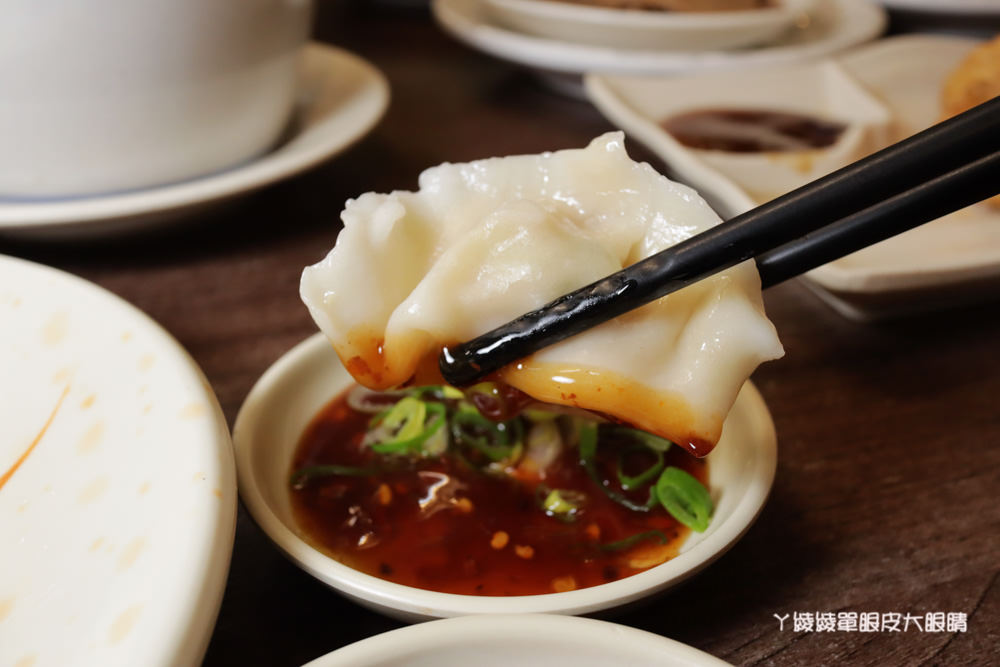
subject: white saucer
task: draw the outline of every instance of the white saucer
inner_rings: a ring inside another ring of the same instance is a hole
[[[368,62],[344,50],[313,42],[303,50],[300,97],[288,136],[272,151],[241,166],[193,180],[148,189],[82,198],[40,200],[20,202],[0,202],[0,234],[42,238],[93,236],[136,227],[145,228],[189,214],[198,208],[254,190],[301,172],[344,150],[368,132],[381,117],[388,103],[389,87],[383,75]]]
[[[745,50],[694,52],[639,50],[626,50],[557,41],[514,32],[498,26],[482,0],[432,0],[433,15],[446,31],[472,47],[497,57],[537,69],[573,74],[589,72],[648,74],[670,74],[700,70],[801,61],[837,52],[878,37],[886,26],[886,11],[866,0],[831,0],[821,3],[807,27],[796,30],[767,46]]]
[[[196,666],[206,649],[223,594],[233,543],[236,514],[235,466],[226,422],[212,391],[197,365],[173,338],[142,312],[92,283],[44,266],[0,255],[0,597],[0,665]]]
[[[317,333],[282,356],[258,380],[243,403],[232,429],[240,496],[255,521],[293,563],[351,600],[374,610],[408,622],[471,614],[552,613],[578,615],[612,609],[659,593],[696,574],[732,547],[752,525],[767,499],[775,475],[777,448],[774,426],[767,407],[755,386],[746,382],[726,420],[718,446],[709,455],[709,482],[716,505],[708,531],[688,537],[678,556],[641,573],[602,585],[565,592],[522,596],[480,596],[443,593],[406,586],[362,573],[332,558],[310,544],[293,516],[287,476],[299,438],[320,409],[353,383],[326,337]]]
[[[521,615],[468,616],[430,622],[395,630],[362,640],[311,661],[306,667],[351,667],[359,665],[379,665],[384,667],[462,667],[472,664],[482,667],[504,667],[508,665],[523,667],[549,667],[553,665],[573,665],[577,667],[602,667],[606,665],[628,665],[632,667],[725,667],[728,663],[692,647],[656,634],[609,622],[585,618],[527,614]]]

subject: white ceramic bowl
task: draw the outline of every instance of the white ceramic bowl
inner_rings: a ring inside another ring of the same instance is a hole
[[[633,10],[584,5],[554,0],[485,0],[491,13],[500,24],[524,33],[567,42],[627,49],[645,49],[669,51],[703,51],[738,48],[767,43],[790,29],[812,9],[816,0],[782,0],[774,7],[750,10],[713,12],[680,12]]]
[[[749,383],[744,386],[726,422],[720,443],[709,458],[709,486],[717,509],[707,532],[689,538],[676,558],[636,575],[598,586],[566,592],[531,596],[493,597],[447,594],[408,587],[356,571],[329,557],[310,545],[294,521],[287,483],[292,457],[303,431],[318,411],[352,382],[327,340],[319,333],[295,347],[275,363],[254,386],[239,412],[233,433],[241,498],[256,521],[280,549],[303,569],[346,596],[369,608],[409,622],[434,618],[484,613],[542,613],[585,614],[623,605],[667,589],[701,570],[731,547],[751,525],[762,508],[772,483],[776,464],[776,439],[770,415],[757,390]]]
[[[436,621],[399,629],[360,641],[311,661],[306,667],[354,667],[360,665],[378,665],[382,667],[506,667],[513,664],[523,667],[551,667],[555,665],[572,665],[576,667],[605,667],[609,665],[628,665],[632,667],[723,667],[728,664],[708,654],[668,638],[625,626],[598,620],[550,615],[503,615],[499,616],[470,616]]]
[[[294,102],[297,54],[308,35],[311,0],[149,0],[123,3],[118,0],[89,0],[85,3],[5,2],[0,30],[0,198],[66,197],[133,189],[196,177],[250,159],[273,145],[286,125]]]

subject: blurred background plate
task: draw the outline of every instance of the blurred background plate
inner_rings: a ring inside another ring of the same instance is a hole
[[[497,24],[484,0],[433,0],[432,7],[435,17],[445,30],[470,46],[499,58],[540,70],[578,75],[587,72],[649,74],[667,74],[791,62],[820,57],[843,50],[875,38],[886,28],[886,15],[883,9],[865,0],[827,0],[819,4],[806,25],[765,46],[731,51],[702,51],[630,50],[566,42],[529,35],[507,29]]]
[[[258,158],[236,167],[203,177],[169,185],[97,196],[58,199],[0,200],[0,235],[35,238],[66,238],[95,236],[130,229],[146,229],[190,215],[200,209],[257,189],[294,175],[338,154],[366,134],[380,119],[388,103],[389,89],[385,78],[374,66],[347,51],[314,42],[304,49],[301,66],[299,100],[290,126],[278,146]]]
[[[728,664],[704,652],[664,637],[622,625],[591,619],[550,615],[494,615],[490,616],[470,616],[429,622],[389,632],[357,642],[310,662],[306,667],[352,667],[360,665],[378,665],[382,667],[465,667],[503,667],[516,664],[520,667],[550,667],[554,665],[572,665],[576,667],[603,667],[609,665],[640,667],[724,667]]]
[[[805,284],[838,312],[853,319],[871,320],[974,302],[995,294],[1000,278],[1000,210],[982,202],[806,273]],[[942,119],[940,99],[944,79],[978,42],[966,38],[925,35],[909,35],[890,38],[859,48],[838,58],[837,63],[890,111],[892,120],[886,141],[898,141]],[[654,100],[664,98],[669,89],[680,95],[677,80],[593,75],[587,78],[587,90],[595,104],[617,125],[655,151],[666,162],[675,177],[694,186],[725,217],[732,217],[762,202],[750,195],[731,174],[722,173],[671,138],[659,124],[670,112],[657,113]],[[753,86],[754,72],[746,73],[746,85]],[[693,98],[688,101],[691,108],[702,106]]]
[[[0,420],[3,436],[0,441],[0,664],[38,667],[76,665],[192,665],[201,661],[219,608],[232,550],[236,508],[235,472],[228,429],[211,388],[191,358],[164,330],[138,310],[94,284],[47,267],[0,255]]]

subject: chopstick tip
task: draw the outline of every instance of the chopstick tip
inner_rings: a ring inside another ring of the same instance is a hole
[[[454,386],[463,386],[471,384],[480,378],[483,373],[482,368],[471,360],[467,351],[461,344],[453,348],[443,347],[438,359],[439,370],[447,383]]]

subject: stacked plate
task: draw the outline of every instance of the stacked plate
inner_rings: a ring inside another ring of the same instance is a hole
[[[835,53],[877,37],[886,28],[885,10],[865,0],[778,0],[763,8],[712,12],[662,11],[622,8],[623,3],[609,0],[608,7],[578,0],[433,0],[434,16],[446,31],[473,47],[497,57],[550,73],[579,74],[586,72],[664,74],[798,61]]]

